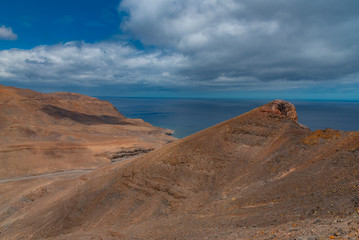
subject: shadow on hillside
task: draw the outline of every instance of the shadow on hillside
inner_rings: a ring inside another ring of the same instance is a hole
[[[81,124],[90,125],[104,124],[121,125],[132,125],[132,124],[122,120],[121,118],[112,116],[104,115],[90,115],[74,111],[67,110],[56,106],[50,105],[44,105],[41,110],[45,113],[57,119],[65,118],[70,119]]]

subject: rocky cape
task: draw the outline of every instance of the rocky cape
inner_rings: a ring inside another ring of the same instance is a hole
[[[312,131],[298,123],[295,107],[288,102],[277,100],[251,111],[180,140],[175,141],[140,157],[117,163],[76,178],[52,182],[37,182],[37,187],[26,188],[26,181],[19,192],[11,194],[12,198],[0,210],[0,238],[6,239],[225,239],[356,239],[359,235],[359,132],[347,132],[329,129]],[[6,185],[9,190],[12,184]]]
[[[176,139],[170,136],[173,131],[153,126],[140,119],[129,119],[122,115],[113,105],[106,101],[102,101],[92,97],[74,93],[55,93],[45,94],[27,89],[8,87],[0,85],[0,179],[11,178],[77,169],[94,169],[131,156],[149,151]]]

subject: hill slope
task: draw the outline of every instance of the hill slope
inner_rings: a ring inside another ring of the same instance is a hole
[[[294,106],[281,100],[277,100],[242,115],[185,138],[166,145],[142,157],[118,163],[81,177],[71,182],[71,187],[63,187],[59,190],[60,183],[43,186],[43,193],[34,191],[32,201],[23,204],[17,203],[18,209],[0,215],[2,230],[0,237],[7,239],[21,239],[24,235],[29,239],[192,239],[292,239],[303,236],[315,235],[312,239],[316,237],[358,237],[359,179],[359,132],[345,132],[328,129],[312,131],[298,123]]]
[[[118,112],[111,103],[87,96],[73,93],[57,93],[45,94],[26,89],[7,87],[0,85],[0,179],[30,175],[74,169],[95,168],[106,165],[118,156],[130,155],[143,151],[148,151],[175,139],[169,136],[170,131],[153,126],[138,119],[128,119]]]

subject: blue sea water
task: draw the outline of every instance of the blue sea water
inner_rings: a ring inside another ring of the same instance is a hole
[[[109,101],[123,114],[129,118],[140,118],[156,126],[175,130],[174,136],[178,138],[182,138],[226,120],[237,116],[269,102],[268,100],[248,100],[208,99],[176,99],[154,98],[132,98],[110,97],[100,97],[100,99]],[[313,130],[320,129],[330,128],[348,131],[359,131],[359,102],[339,101],[290,101],[296,106],[299,122]]]

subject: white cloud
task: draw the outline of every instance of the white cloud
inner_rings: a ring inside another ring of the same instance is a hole
[[[0,40],[15,40],[19,37],[13,32],[11,27],[7,27],[3,25],[0,28]]]
[[[240,4],[233,0],[219,1],[210,0],[204,1],[196,1],[190,0],[176,1],[154,0],[156,1],[136,0],[123,0],[120,5],[120,10],[130,12],[130,17],[127,21],[123,23],[123,27],[129,30],[142,41],[146,44],[178,48],[184,50],[191,48],[195,45],[199,48],[215,38],[222,33],[224,38],[228,34],[233,35],[242,34],[232,27],[238,22],[231,22],[231,16],[236,12],[241,11],[242,8]],[[219,30],[218,26],[224,30],[229,29],[229,34]]]
[[[280,27],[278,21],[271,19],[249,19],[246,12],[248,7],[243,4],[233,0],[219,1],[221,0],[194,0],[172,1],[156,0],[149,2],[145,0],[123,0],[120,5],[119,10],[128,12],[130,16],[127,20],[123,22],[122,27],[130,32],[136,37],[146,44],[171,48],[186,52],[211,46],[223,42],[226,38],[235,39],[238,45],[252,37],[259,36],[267,37],[276,34]]]
[[[27,82],[32,81],[37,84],[42,83],[58,83],[63,84],[96,86],[96,85],[125,83],[126,84],[150,83],[157,82],[166,76],[166,81],[173,81],[172,84],[176,84],[175,77],[169,78],[170,75],[162,76],[162,72],[166,72],[173,71],[183,65],[185,61],[184,57],[178,54],[165,54],[160,51],[145,53],[120,43],[107,43],[89,44],[81,42],[68,42],[68,43],[49,46],[39,46],[33,49],[27,50],[22,50],[16,49],[0,51],[0,80],[18,82]]]

